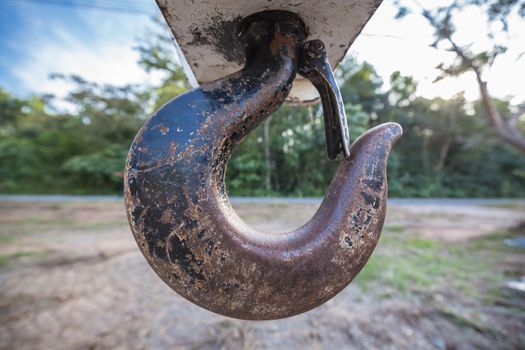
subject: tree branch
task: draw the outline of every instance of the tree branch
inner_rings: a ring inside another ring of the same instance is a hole
[[[483,106],[485,110],[489,123],[501,138],[512,145],[525,155],[525,136],[519,128],[519,119],[525,112],[525,104],[521,106],[517,113],[512,116],[505,122],[495,105],[489,93],[486,82],[482,79],[481,69],[467,53],[453,40],[451,31],[443,25],[439,23],[432,16],[429,11],[424,11],[423,15],[438,32],[440,36],[448,41],[451,46],[451,50],[458,55],[464,66],[469,68],[475,73],[481,96]]]
[[[504,121],[496,107],[488,91],[487,82],[483,81],[478,70],[475,70],[476,75],[484,108],[490,124],[491,124],[496,132],[506,141],[518,149],[522,153],[525,155],[525,136],[519,129],[518,121],[519,117],[525,113],[525,106],[522,106],[519,111],[512,116],[507,122]]]
[[[518,111],[511,116],[507,124],[512,128],[516,128],[516,130],[519,126],[518,124],[521,116],[525,115],[525,103],[520,106],[519,107]]]

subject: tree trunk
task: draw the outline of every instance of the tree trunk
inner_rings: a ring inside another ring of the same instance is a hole
[[[517,113],[512,116],[506,122],[501,116],[488,92],[487,83],[482,80],[480,73],[477,69],[474,69],[480,90],[483,106],[487,115],[489,122],[494,129],[505,141],[509,143],[525,155],[525,135],[520,132],[519,127],[519,119],[525,112],[525,106],[521,106]]]
[[[448,121],[452,130],[452,134],[448,135],[444,143],[441,145],[439,157],[435,167],[436,171],[440,174],[444,166],[449,153],[450,147],[454,139],[454,131],[456,127],[456,105],[452,105],[454,106],[449,107],[449,119]]]
[[[270,131],[271,115],[263,123],[263,133],[264,151],[265,163],[266,167],[265,178],[265,189],[269,192],[272,188],[271,184],[272,166],[271,156],[270,139]]]
[[[505,141],[513,146],[519,151],[525,155],[525,134],[519,129],[519,120],[521,116],[525,114],[525,104],[519,108],[518,112],[506,120],[501,116],[494,103],[488,91],[487,84],[482,78],[480,66],[475,62],[474,58],[467,53],[464,49],[457,45],[453,38],[451,29],[444,25],[441,25],[435,18],[431,16],[429,11],[424,11],[423,15],[429,22],[432,26],[438,30],[443,39],[447,40],[451,46],[450,50],[458,55],[463,65],[469,68],[475,73],[480,91],[483,106],[485,110],[489,122],[499,136]]]

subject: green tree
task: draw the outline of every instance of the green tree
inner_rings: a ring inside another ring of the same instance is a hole
[[[170,100],[189,89],[190,87],[183,70],[176,57],[173,40],[169,34],[169,29],[163,20],[159,16],[153,19],[154,26],[141,38],[137,49],[140,55],[139,64],[148,72],[153,72],[162,75],[162,81],[160,85],[153,89],[153,104],[154,110],[158,108]]]
[[[54,79],[65,79],[72,87],[66,99],[70,112],[64,112],[56,108],[57,100],[51,96],[37,96],[22,100],[0,89],[0,193],[121,193],[122,172],[127,151],[134,136],[147,117],[159,106],[190,87],[177,63],[168,32],[158,28],[157,37],[150,33],[139,43],[140,61],[145,70],[161,77],[159,85],[150,87],[100,85],[77,77],[56,75]],[[472,104],[459,95],[450,100],[438,99],[429,100],[416,95],[417,82],[397,72],[391,75],[388,91],[371,65],[359,62],[349,57],[335,71],[343,96],[352,140],[371,127],[386,121],[398,121],[406,131],[390,156],[389,169],[390,193],[395,196],[412,197],[488,197],[525,195],[525,158],[494,132],[481,116],[487,113],[482,101]],[[306,108],[282,107],[247,137],[234,153],[228,165],[226,184],[230,195],[323,196],[339,162],[327,161],[322,110],[320,104]],[[506,101],[490,99],[500,115],[510,115],[513,107]]]

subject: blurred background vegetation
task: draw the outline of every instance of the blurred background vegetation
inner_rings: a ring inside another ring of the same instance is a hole
[[[99,85],[75,76],[54,75],[50,78],[65,80],[74,86],[67,98],[68,112],[58,106],[54,96],[35,96],[28,99],[17,98],[4,88],[0,90],[0,193],[41,193],[114,194],[122,192],[122,174],[127,151],[134,136],[149,114],[173,97],[186,91],[189,87],[183,72],[174,62],[172,43],[164,30],[143,35],[137,48],[141,56],[140,63],[145,70],[164,77],[157,87]],[[383,82],[370,64],[347,57],[336,71],[346,109],[352,140],[367,129],[386,121],[396,121],[402,125],[406,133],[396,146],[389,163],[390,195],[402,197],[516,197],[525,195],[525,156],[504,138],[491,123],[483,100],[472,103],[459,94],[452,99],[427,99],[415,96],[417,81],[397,73],[392,74],[388,83]],[[249,196],[322,196],[338,163],[326,160],[322,111],[320,105],[303,108],[282,107],[247,138],[235,152],[227,170],[227,187],[230,195]],[[457,75],[467,70],[488,67],[500,48],[495,47],[491,53],[461,60],[454,66],[442,67],[444,74]],[[449,39],[444,26],[450,25],[450,12],[423,13],[436,29],[436,43]],[[507,100],[490,99],[497,112],[504,117],[515,112]],[[400,6],[400,17],[409,12]],[[519,128],[523,128],[523,119],[516,119]],[[459,58],[469,52],[456,52]]]

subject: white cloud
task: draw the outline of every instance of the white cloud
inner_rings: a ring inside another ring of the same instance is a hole
[[[113,45],[103,48],[99,51],[93,51],[83,45],[73,44],[65,47],[48,45],[36,49],[34,54],[27,59],[32,63],[28,66],[19,66],[15,68],[15,73],[31,91],[62,94],[64,86],[60,82],[49,80],[48,76],[52,73],[77,74],[88,80],[104,83],[119,84],[144,82],[148,77],[137,64],[138,55],[130,47]]]
[[[48,78],[51,73],[72,74],[78,75],[90,81],[115,85],[136,84],[155,84],[159,82],[160,77],[145,72],[138,64],[139,54],[133,48],[136,44],[136,35],[144,33],[150,21],[148,16],[132,16],[109,14],[97,12],[91,13],[87,12],[80,16],[81,20],[76,25],[87,28],[82,37],[74,35],[72,30],[65,23],[56,23],[43,21],[38,15],[31,23],[31,30],[28,34],[31,38],[31,44],[27,46],[21,60],[10,65],[12,74],[20,80],[26,90],[39,94],[44,93],[64,97],[72,86],[62,80],[52,80]]]

